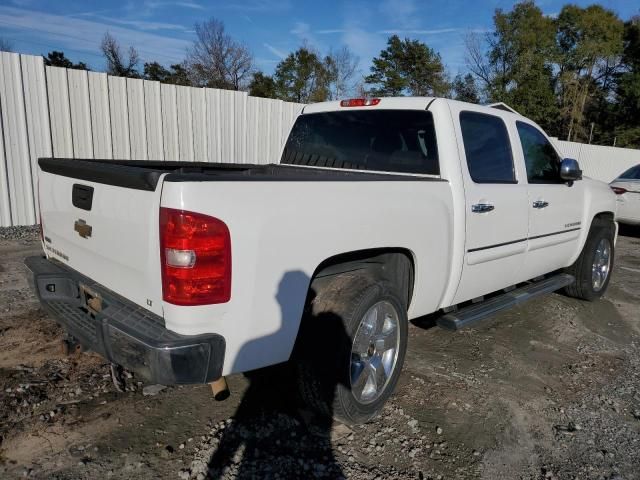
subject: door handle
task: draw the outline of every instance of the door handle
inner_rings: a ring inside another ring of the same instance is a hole
[[[484,213],[488,212],[493,211],[495,207],[491,204],[481,203],[480,204],[476,204],[472,205],[471,209],[473,213]]]
[[[538,200],[533,202],[533,208],[539,209],[546,208],[548,205],[549,207],[549,202],[541,200]]]

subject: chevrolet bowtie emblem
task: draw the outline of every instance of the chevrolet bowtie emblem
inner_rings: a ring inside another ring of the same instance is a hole
[[[74,229],[82,238],[86,238],[91,237],[92,231],[92,226],[88,225],[84,220],[80,219],[76,220],[74,225]]]

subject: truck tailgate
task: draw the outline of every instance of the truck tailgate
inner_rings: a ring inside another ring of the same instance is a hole
[[[156,172],[155,182],[149,182],[139,175],[131,175],[131,168],[104,164],[81,161],[66,161],[41,159],[39,181],[39,199],[44,237],[44,246],[47,257],[60,261],[89,278],[141,306],[162,316],[162,292],[161,287],[158,221],[161,189],[158,182],[160,175]]]

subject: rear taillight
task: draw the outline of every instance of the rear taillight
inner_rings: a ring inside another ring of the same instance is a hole
[[[340,104],[341,107],[354,107],[373,106],[377,105],[381,102],[379,98],[374,98],[370,99],[366,98],[357,98],[355,99],[346,99],[341,101]]]
[[[615,194],[620,195],[621,195],[627,192],[628,191],[624,188],[620,187],[611,187],[611,188]]]
[[[160,240],[162,275],[163,299],[167,302],[178,305],[200,305],[224,303],[230,300],[231,290],[231,246],[230,235],[227,225],[219,219],[198,213],[167,208],[160,208]]]

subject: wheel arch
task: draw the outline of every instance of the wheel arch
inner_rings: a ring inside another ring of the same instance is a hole
[[[601,225],[610,223],[614,223],[615,219],[615,215],[614,212],[608,211],[603,211],[595,214],[592,219],[591,226]]]
[[[618,225],[615,221],[615,213],[609,210],[602,210],[591,215],[591,214],[586,215],[585,223],[585,227],[582,231],[579,241],[577,250],[570,259],[570,263],[566,264],[566,269],[577,261],[585,246],[593,227],[602,226],[606,226],[610,224],[614,224],[614,245],[617,238]]]
[[[384,279],[396,285],[400,293],[404,295],[407,309],[410,305],[413,296],[415,275],[415,260],[413,252],[405,248],[377,248],[359,250],[337,254],[322,261],[315,269],[310,282],[309,291],[316,286],[321,285],[324,280],[336,275],[349,272],[362,271]]]

